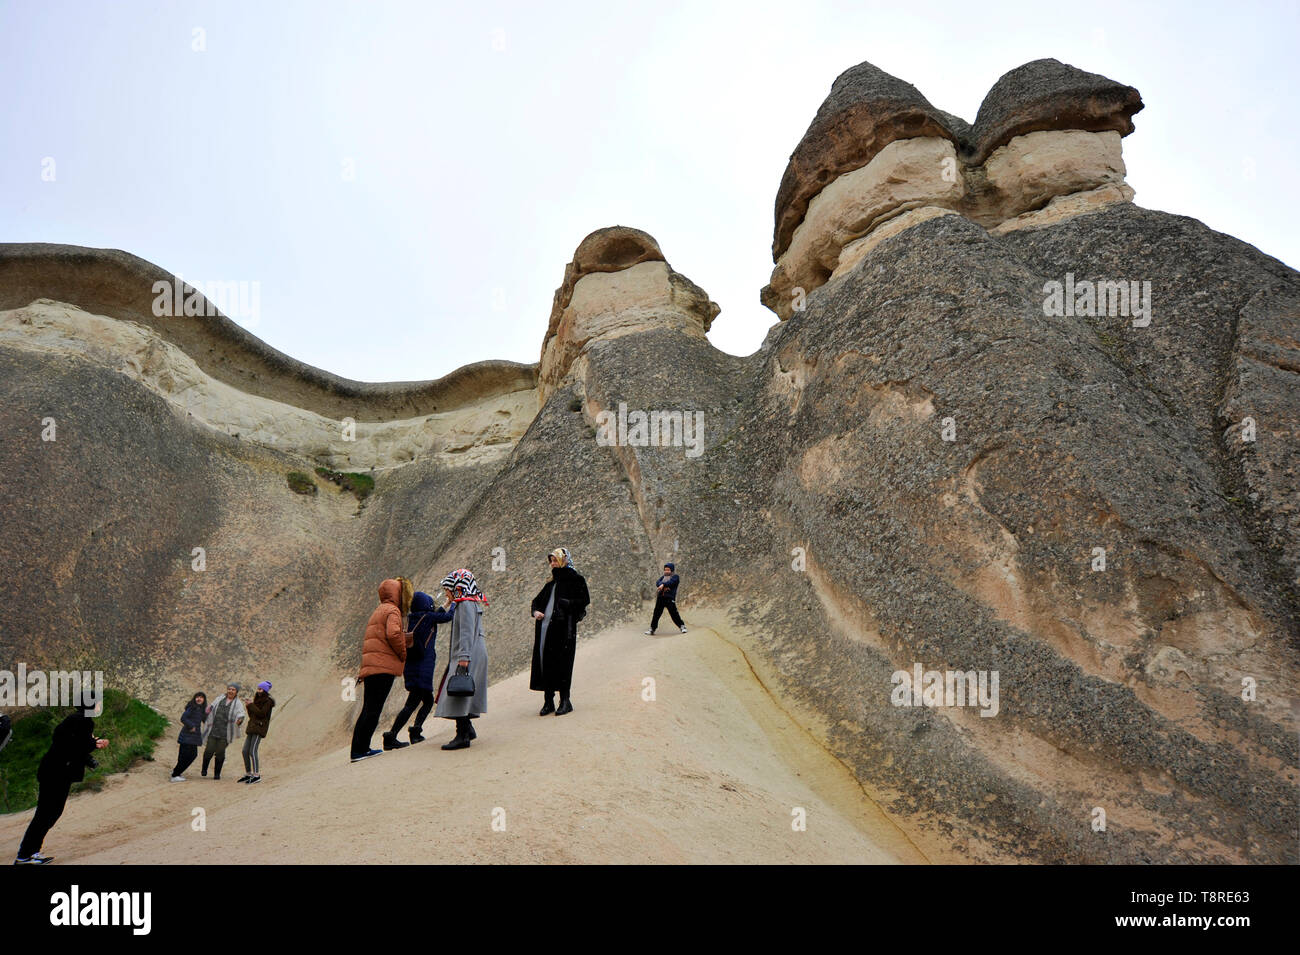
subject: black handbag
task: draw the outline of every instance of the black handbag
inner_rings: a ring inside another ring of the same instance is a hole
[[[453,697],[472,697],[475,693],[475,681],[468,671],[461,673],[458,667],[447,680],[446,689],[447,695]]]

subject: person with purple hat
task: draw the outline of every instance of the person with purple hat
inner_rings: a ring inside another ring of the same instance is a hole
[[[257,689],[252,699],[247,701],[248,722],[245,741],[242,752],[245,766],[245,775],[237,781],[251,785],[260,781],[259,747],[262,740],[268,733],[271,713],[277,702],[268,694],[273,685],[267,680],[257,684]]]

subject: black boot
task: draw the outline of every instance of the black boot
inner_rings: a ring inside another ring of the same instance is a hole
[[[553,693],[547,693],[545,697],[545,701],[543,706],[539,712],[539,716],[544,716],[555,712],[554,695]]]
[[[220,780],[221,776],[221,772],[225,759],[220,757],[215,759],[214,770],[214,780]]]
[[[467,718],[461,717],[457,717],[456,722],[457,732],[455,737],[447,743],[442,745],[442,750],[455,750],[463,748],[468,748],[471,744],[468,730],[472,729]]]
[[[473,720],[467,720],[468,737],[471,741],[477,738],[477,734],[473,726]]]
[[[205,752],[202,763],[201,776],[207,777],[209,765],[211,760],[211,756]]]
[[[573,707],[569,698],[567,696],[562,698],[559,706],[555,711],[557,716],[565,715],[573,711]]]
[[[385,732],[383,735],[383,749],[386,751],[408,747],[409,743],[398,741],[393,732]]]
[[[413,744],[425,741],[425,738],[420,727],[416,727],[412,726],[408,732],[409,741]]]

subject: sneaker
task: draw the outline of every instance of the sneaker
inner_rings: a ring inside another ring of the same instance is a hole
[[[651,636],[655,635],[655,630],[653,629],[649,629],[645,631],[644,632],[645,635],[651,635]]]
[[[361,754],[351,756],[351,762],[353,763],[376,756],[381,755],[383,751],[373,748]]]
[[[31,856],[26,858],[20,857],[16,858],[14,864],[17,865],[40,865],[47,864],[53,861],[52,857],[43,855],[38,851]]]
[[[247,781],[249,785],[257,783],[261,780],[261,775],[255,775],[250,777]]]
[[[246,774],[242,776],[236,781],[239,783],[244,783],[248,782],[251,778],[251,774]]]
[[[182,782],[186,781],[185,777],[178,775],[174,775],[170,777],[170,782]]]
[[[685,634],[688,632],[686,627],[681,625],[680,629],[680,633]]]

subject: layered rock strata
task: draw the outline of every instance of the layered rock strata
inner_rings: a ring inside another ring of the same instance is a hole
[[[904,226],[950,209],[991,230],[1033,225],[1023,217],[1056,203],[1056,218],[1131,199],[1119,139],[1133,131],[1132,115],[1143,107],[1137,90],[1050,59],[1031,62],[1001,77],[987,95],[974,125],[932,106],[916,88],[865,62],[841,74],[791,157],[777,195],[773,257],[776,267],[760,299],[784,320],[802,308],[808,294],[849,269],[866,241],[883,229],[894,235]],[[911,210],[927,210],[922,217],[901,218]]]

